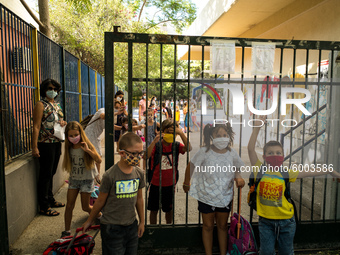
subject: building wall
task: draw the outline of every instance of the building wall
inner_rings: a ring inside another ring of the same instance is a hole
[[[10,245],[14,243],[38,213],[37,190],[37,185],[39,169],[38,160],[32,157],[30,152],[23,156],[6,165],[5,172],[6,190],[7,212],[8,221],[9,243]],[[53,193],[56,193],[65,182],[67,175],[61,168],[63,160],[64,150],[62,148],[62,154],[59,163],[57,172],[54,177],[53,182]]]

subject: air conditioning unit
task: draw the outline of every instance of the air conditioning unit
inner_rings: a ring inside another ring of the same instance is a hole
[[[29,48],[25,47],[17,47],[13,50],[12,55],[13,71],[16,72],[27,72],[31,71],[31,51]]]

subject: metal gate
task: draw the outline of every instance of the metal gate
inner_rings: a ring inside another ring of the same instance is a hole
[[[335,171],[339,171],[340,163],[338,153],[340,137],[337,128],[340,123],[339,103],[340,89],[340,72],[338,51],[340,46],[340,42],[254,39],[236,38],[222,38],[153,34],[120,33],[115,26],[115,32],[105,32],[105,74],[106,142],[106,170],[114,164],[114,139],[113,106],[115,90],[114,84],[127,83],[128,98],[129,130],[133,130],[131,119],[137,114],[133,103],[145,90],[147,99],[155,95],[161,103],[166,99],[173,99],[172,110],[175,116],[177,100],[183,99],[190,103],[193,95],[199,97],[197,118],[202,126],[222,117],[227,120],[231,120],[238,124],[233,127],[235,134],[234,147],[245,162],[248,157],[245,149],[252,129],[249,123],[257,117],[247,111],[242,115],[233,114],[235,100],[230,90],[224,91],[223,86],[232,85],[243,91],[246,102],[251,101],[255,108],[269,109],[273,102],[273,89],[277,87],[280,95],[283,87],[302,88],[311,91],[311,99],[304,105],[312,114],[306,117],[295,105],[286,106],[287,115],[282,116],[280,107],[271,115],[272,121],[261,130],[257,147],[261,149],[268,140],[281,140],[285,154],[285,161],[290,165],[332,164]],[[311,178],[297,181],[290,186],[292,195],[297,204],[299,222],[295,239],[296,247],[306,247],[314,243],[320,247],[337,242],[340,235],[340,197],[339,184],[332,178]],[[176,195],[173,199],[174,205],[172,224],[166,225],[159,211],[157,225],[150,225],[146,208],[145,213],[146,232],[140,242],[140,250],[144,251],[162,249],[176,248],[176,253],[202,250],[201,231],[201,218],[197,209],[197,203],[181,190],[185,167],[193,154],[203,143],[203,132],[201,127],[199,134],[187,132],[187,136],[193,147],[193,151],[180,158],[180,178],[176,190]],[[209,74],[211,43],[215,39],[233,41],[236,47],[235,73],[218,76]],[[252,75],[250,71],[251,65],[251,50],[254,43],[275,43],[274,73],[268,75]],[[243,204],[241,212],[247,219],[250,215],[249,206]],[[164,88],[172,90],[172,98],[164,98]],[[253,227],[257,236],[257,219],[254,215]],[[290,99],[300,98],[298,93],[291,93]],[[208,92],[209,86],[216,90],[215,96]],[[252,98],[246,97],[246,91],[253,90]],[[242,192],[244,201],[248,190],[247,185]],[[148,193],[146,189],[145,194],[145,209]],[[283,104],[279,96],[278,105]],[[207,101],[205,94],[211,97]],[[149,93],[152,86],[153,94]],[[223,100],[217,100],[221,96]],[[202,88],[207,85],[207,89]]]

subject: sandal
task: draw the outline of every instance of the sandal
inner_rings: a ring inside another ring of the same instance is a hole
[[[55,201],[53,205],[51,205],[51,208],[64,207],[65,207],[65,204],[60,202]]]
[[[49,209],[45,210],[40,210],[40,212],[38,212],[42,215],[49,216],[58,216],[60,213],[56,211],[51,209],[50,207]]]

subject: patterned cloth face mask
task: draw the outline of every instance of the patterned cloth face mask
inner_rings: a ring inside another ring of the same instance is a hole
[[[125,154],[128,155],[124,158],[124,162],[129,165],[132,166],[138,166],[142,157],[143,157],[144,151],[143,151],[140,153],[132,153],[125,150],[122,150],[127,153]]]

